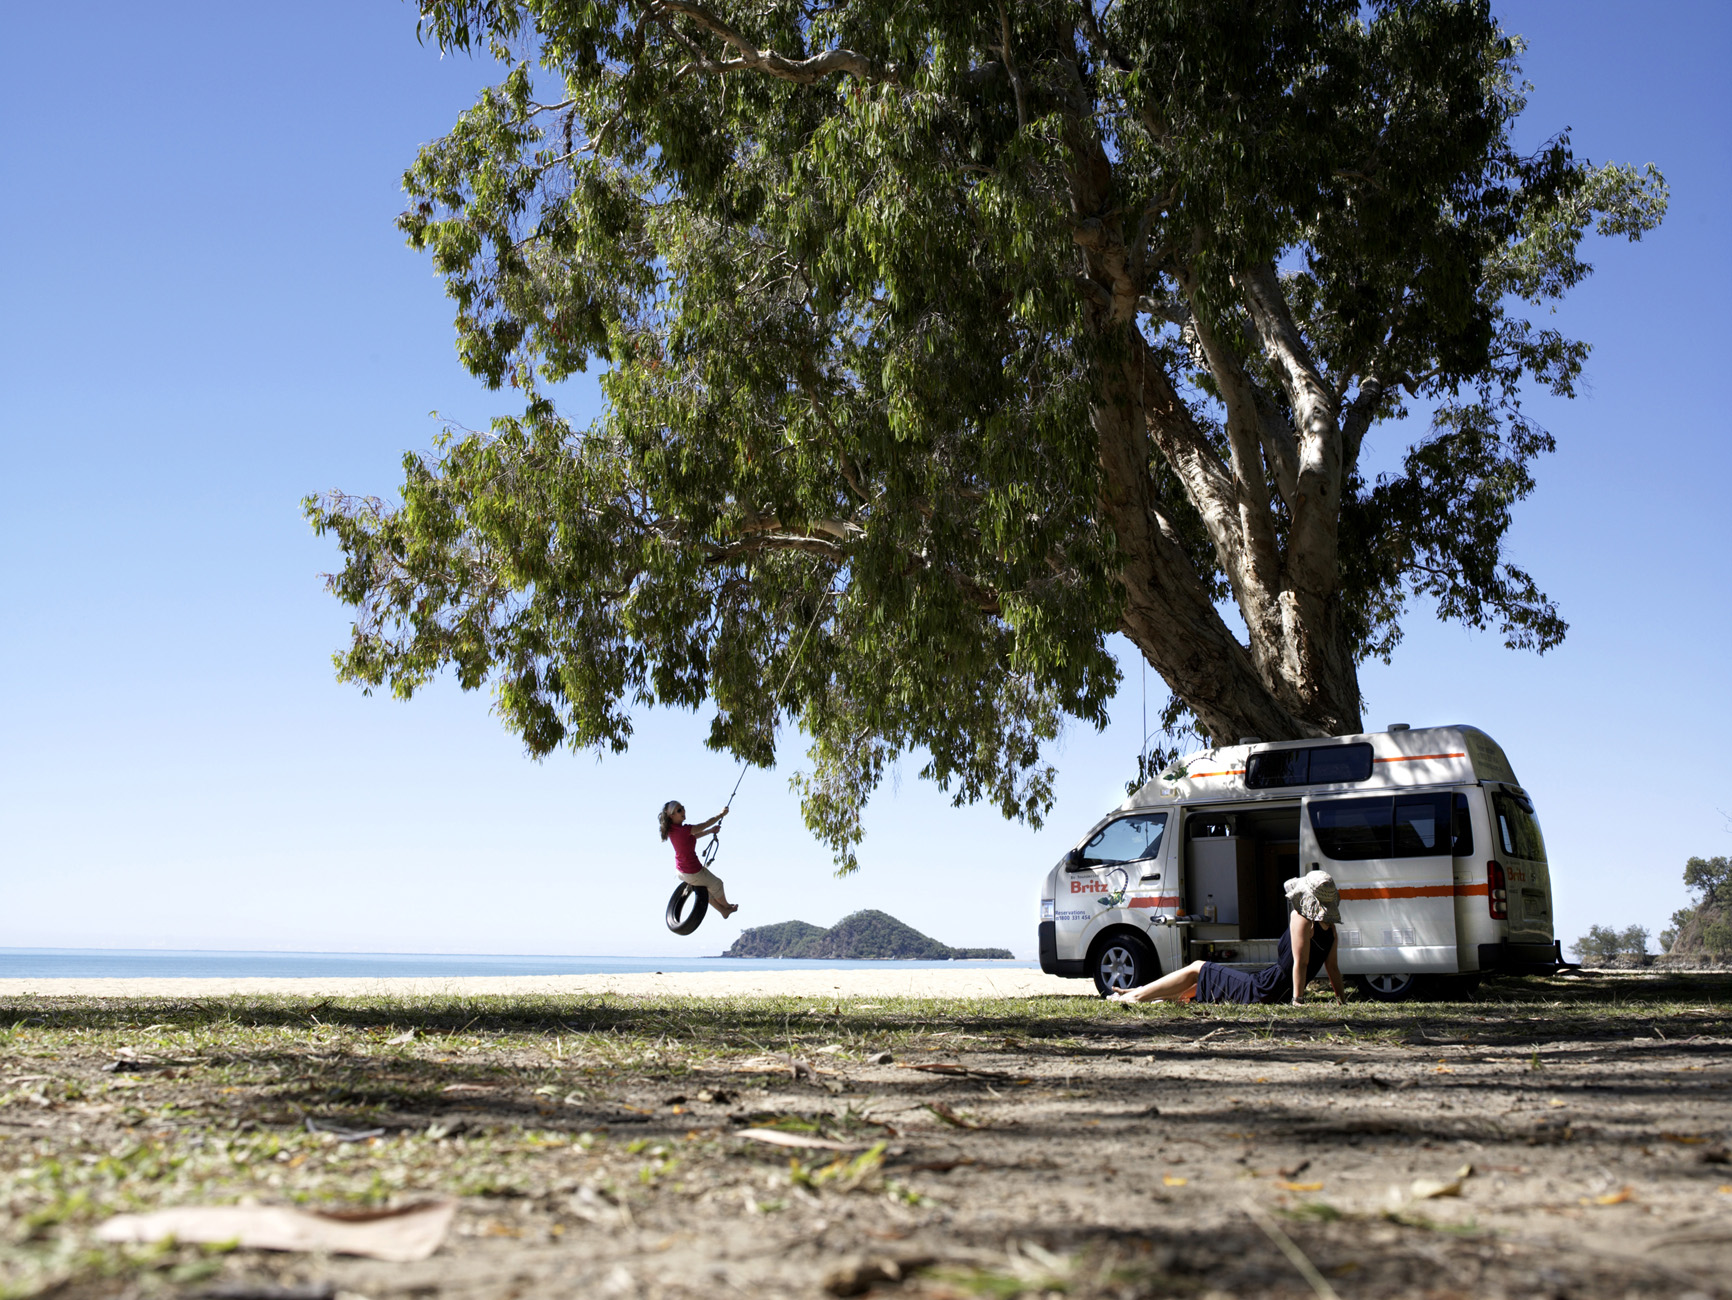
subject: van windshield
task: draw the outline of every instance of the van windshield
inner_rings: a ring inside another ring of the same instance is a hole
[[[1505,790],[1495,790],[1491,796],[1502,849],[1507,856],[1545,864],[1546,858],[1543,840],[1531,801],[1526,796]]]
[[[1138,814],[1113,821],[1090,838],[1083,850],[1085,863],[1089,865],[1104,865],[1142,860],[1157,856],[1167,820],[1167,813]]]

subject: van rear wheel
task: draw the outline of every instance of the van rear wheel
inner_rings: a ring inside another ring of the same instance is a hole
[[[1361,975],[1356,977],[1360,986],[1367,995],[1376,1001],[1399,1002],[1409,1000],[1415,996],[1421,986],[1419,977],[1411,973],[1390,973],[1384,974]]]
[[[1098,944],[1091,955],[1089,968],[1099,993],[1103,997],[1151,982],[1159,976],[1158,961],[1151,945],[1137,934],[1121,933],[1109,936]]]

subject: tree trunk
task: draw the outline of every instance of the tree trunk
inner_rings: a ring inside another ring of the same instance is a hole
[[[1111,203],[1112,163],[1088,124],[1073,119],[1070,138],[1075,164],[1068,176],[1076,234],[1091,288],[1085,314],[1102,349],[1091,416],[1102,470],[1102,509],[1119,549],[1124,600],[1121,629],[1218,744],[1249,736],[1270,740],[1350,733],[1361,730],[1356,668],[1340,633],[1336,542],[1343,467],[1341,427],[1333,396],[1322,382],[1292,321],[1272,265],[1239,276],[1250,315],[1294,414],[1291,427],[1254,388],[1239,361],[1210,337],[1207,313],[1194,303],[1193,313],[1227,404],[1231,463],[1225,467],[1141,333],[1136,318],[1141,291],[1124,238],[1122,218]],[[1179,543],[1156,498],[1151,466],[1156,453],[1172,467],[1206,526],[1249,632],[1250,646],[1242,645],[1209,599],[1208,588]],[[1265,477],[1265,453],[1283,490],[1290,521],[1285,553],[1279,548]]]

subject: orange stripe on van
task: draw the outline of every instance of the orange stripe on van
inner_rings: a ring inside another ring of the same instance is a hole
[[[1421,755],[1375,758],[1374,763],[1389,763],[1459,758],[1466,757],[1465,752],[1453,752]]]
[[[1489,886],[1485,884],[1471,885],[1450,885],[1373,888],[1339,888],[1339,897],[1344,900],[1369,900],[1432,897],[1447,897],[1459,895],[1487,895]]]
[[[1243,775],[1246,769],[1230,769],[1220,771],[1188,774],[1190,779],[1200,779],[1210,777]]]
[[[1127,900],[1128,907],[1135,909],[1144,909],[1166,907],[1177,907],[1180,903],[1180,897],[1176,895],[1164,896],[1133,897]]]

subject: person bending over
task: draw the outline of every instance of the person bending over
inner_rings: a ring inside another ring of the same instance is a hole
[[[1110,1000],[1128,1004],[1159,1000],[1181,1000],[1194,988],[1196,1001],[1216,1003],[1276,1003],[1290,999],[1293,1006],[1302,1004],[1305,988],[1320,971],[1325,971],[1338,1000],[1346,997],[1337,961],[1335,928],[1339,921],[1339,891],[1328,873],[1316,869],[1306,876],[1286,881],[1284,887],[1292,912],[1287,930],[1279,939],[1275,964],[1255,972],[1242,971],[1215,961],[1197,961],[1151,983],[1113,995]]]
[[[686,810],[678,801],[668,801],[658,815],[658,827],[661,839],[672,843],[676,860],[676,871],[681,882],[694,888],[703,887],[707,889],[710,903],[725,920],[739,908],[726,899],[723,882],[703,865],[696,852],[696,841],[700,836],[717,834],[729,808],[709,819],[690,827],[685,825]]]

